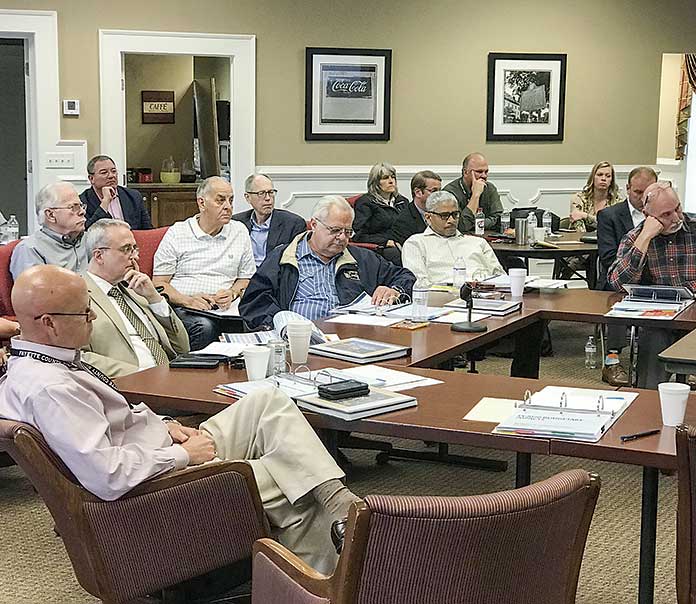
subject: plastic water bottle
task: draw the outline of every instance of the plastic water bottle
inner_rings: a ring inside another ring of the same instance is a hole
[[[462,255],[456,258],[455,263],[453,269],[453,287],[460,288],[467,280],[467,272],[465,259]]]
[[[6,224],[7,234],[7,240],[10,242],[19,239],[19,223],[15,215],[11,215]]]
[[[546,235],[552,234],[552,220],[551,213],[547,210],[545,210],[543,216],[542,220],[542,224],[545,229]]]
[[[593,336],[589,336],[587,342],[585,346],[585,367],[589,369],[596,369],[597,365],[596,355],[597,349]]]
[[[428,295],[431,283],[426,278],[420,277],[415,281],[412,291],[412,319],[415,321],[422,321],[427,319]]]
[[[534,243],[534,228],[537,227],[537,220],[535,212],[530,212],[527,217],[528,228],[527,229],[528,242],[530,245]]]
[[[502,212],[501,218],[500,233],[504,233],[506,229],[512,228],[512,225],[510,224],[511,218],[511,213],[507,209]]]
[[[485,215],[482,209],[480,207],[475,215],[475,235],[482,236],[484,235],[485,225]]]

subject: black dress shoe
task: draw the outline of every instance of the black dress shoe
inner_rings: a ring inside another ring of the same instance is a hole
[[[342,520],[338,520],[333,522],[331,526],[331,539],[335,547],[338,554],[340,554],[342,551],[344,543],[347,518]]]

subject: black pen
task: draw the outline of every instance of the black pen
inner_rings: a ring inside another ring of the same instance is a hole
[[[620,438],[621,441],[624,442],[630,441],[647,436],[654,435],[660,433],[661,429],[653,429],[633,434],[623,435]]]

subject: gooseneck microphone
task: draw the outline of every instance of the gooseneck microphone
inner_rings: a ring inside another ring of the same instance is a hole
[[[451,331],[470,333],[479,333],[487,331],[487,327],[485,324],[477,322],[472,322],[473,302],[473,288],[471,284],[466,282],[460,287],[460,298],[466,302],[466,307],[468,311],[468,321],[451,324]]]

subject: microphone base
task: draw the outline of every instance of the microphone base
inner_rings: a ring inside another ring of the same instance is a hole
[[[487,325],[476,322],[470,322],[461,322],[452,324],[451,330],[456,332],[475,333],[481,333],[487,331]]]

